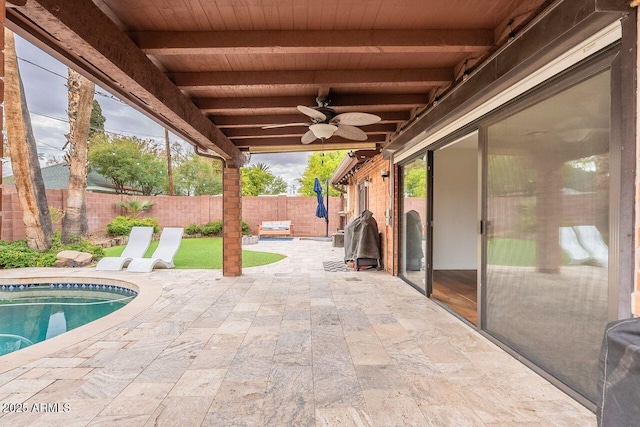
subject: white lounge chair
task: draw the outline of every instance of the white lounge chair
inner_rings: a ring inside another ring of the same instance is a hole
[[[582,264],[589,261],[592,258],[585,248],[580,244],[575,231],[572,227],[560,227],[560,231],[559,242],[562,249],[566,252],[570,259],[570,264]]]
[[[167,227],[163,229],[158,246],[150,258],[136,258],[131,261],[127,269],[130,272],[150,272],[155,268],[174,268],[173,260],[180,246],[183,233],[183,228],[177,228]]]
[[[608,261],[609,249],[603,240],[600,231],[593,225],[587,225],[583,226],[577,226],[573,227],[580,243],[589,253],[592,258],[599,266],[606,267],[608,266]]]
[[[151,242],[153,234],[153,227],[148,227],[136,226],[132,228],[127,245],[122,253],[119,257],[106,257],[100,260],[96,266],[96,270],[118,271],[129,264],[132,259],[137,258],[143,258]]]

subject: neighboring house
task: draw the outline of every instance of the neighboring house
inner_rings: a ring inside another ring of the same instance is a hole
[[[41,171],[44,183],[46,189],[68,189],[69,169],[67,163],[60,163],[54,165],[43,167]],[[87,191],[102,193],[108,193],[115,194],[117,190],[110,179],[94,171],[89,171],[87,178]],[[14,176],[3,177],[3,184],[14,185]],[[129,189],[129,194],[140,194],[139,192]]]

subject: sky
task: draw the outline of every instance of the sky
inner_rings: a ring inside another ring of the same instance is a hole
[[[66,66],[38,48],[16,35],[16,49],[19,67],[25,90],[28,108],[31,114],[32,127],[40,155],[48,158],[55,157],[60,159],[64,153],[61,149],[66,140],[64,135],[69,132],[68,117],[66,111],[68,101],[66,84],[67,72]],[[144,139],[153,139],[164,147],[164,128],[134,108],[112,95],[106,90],[96,85],[95,99],[100,103],[105,120],[105,131],[131,136],[137,136]],[[274,175],[282,177],[288,184],[290,189],[297,186],[296,181],[305,170],[309,153],[284,153],[282,154],[252,154],[249,165],[261,162],[267,164]],[[7,153],[7,157],[3,158],[3,176],[10,175],[11,170]],[[170,141],[185,141],[170,133]]]

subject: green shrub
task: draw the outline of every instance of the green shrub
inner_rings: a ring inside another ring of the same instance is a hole
[[[102,247],[91,243],[79,237],[75,242],[65,245],[60,242],[59,237],[54,237],[54,244],[59,244],[59,250],[56,251],[56,255],[59,251],[66,249],[89,253],[93,254],[96,259],[101,259],[104,255],[104,251]],[[53,249],[57,249],[56,247],[52,247]]]
[[[31,266],[36,266],[40,256],[39,252],[29,249],[25,239],[10,243],[5,241],[0,241],[0,268],[4,269],[11,268],[19,268]]]
[[[133,218],[122,216],[118,216],[106,226],[108,234],[116,236],[129,235],[133,226],[150,226],[154,228],[154,233],[158,233],[159,227],[157,218]]]
[[[56,207],[52,206],[49,206],[49,211],[52,223],[55,224],[62,220],[65,214],[65,211]]]
[[[215,220],[217,221],[210,222],[206,224],[201,227],[201,231],[202,235],[207,236],[219,236],[222,234],[223,224],[222,220]]]
[[[199,233],[201,233],[201,227],[196,224],[197,223],[190,223],[185,229],[185,233],[188,235],[195,235]]]
[[[188,235],[194,235],[199,233],[205,236],[214,236],[218,237],[222,236],[223,228],[223,221],[220,219],[200,226],[195,223],[190,223],[185,229],[185,233]],[[251,233],[248,225],[246,221],[242,220],[241,226],[243,235],[247,235]]]
[[[28,248],[26,240],[20,240],[13,242],[0,241],[0,269],[31,267],[47,267],[51,266],[55,263],[57,253],[66,250],[76,250],[93,254],[95,259],[101,259],[104,255],[103,248],[97,245],[94,245],[84,240],[80,239],[76,243],[65,245],[61,243],[60,236],[60,232],[56,232],[53,237],[52,246],[49,250],[42,252],[33,250]]]

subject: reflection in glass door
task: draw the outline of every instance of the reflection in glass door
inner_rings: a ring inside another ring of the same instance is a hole
[[[487,127],[486,156],[486,217],[488,221],[486,240],[486,284],[483,299],[483,329],[592,402],[597,402],[598,357],[603,331],[608,320],[609,210],[609,153],[611,72],[607,70]]]
[[[427,180],[426,156],[416,159],[400,167],[401,187],[402,195],[401,199],[402,215],[400,222],[402,229],[400,234],[401,238],[401,249],[400,276],[409,282],[421,292],[426,294],[426,278],[425,274],[426,262],[426,202]]]

